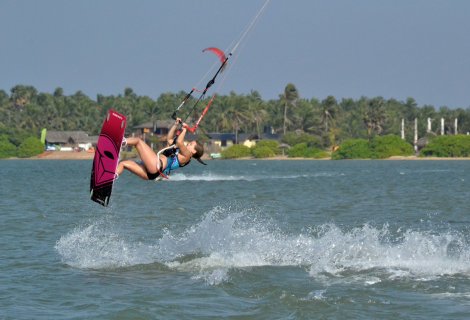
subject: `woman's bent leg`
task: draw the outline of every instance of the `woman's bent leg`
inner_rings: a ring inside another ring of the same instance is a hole
[[[147,172],[146,171],[142,166],[131,160],[124,160],[126,161],[121,161],[118,165],[116,173],[120,176],[124,169],[126,169],[131,172],[135,174],[145,180],[148,180]]]
[[[146,170],[150,173],[154,173],[158,172],[159,168],[158,158],[154,151],[140,138],[130,137],[132,138],[127,138],[127,144],[131,146],[135,146],[140,157],[144,164]]]

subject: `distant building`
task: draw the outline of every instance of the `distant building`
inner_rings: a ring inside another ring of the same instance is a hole
[[[46,138],[46,147],[53,150],[71,151],[77,148],[87,150],[96,145],[98,140],[98,136],[88,136],[87,132],[81,131],[47,131]]]
[[[166,136],[174,123],[174,121],[168,120],[158,120],[154,122],[146,122],[139,125],[133,127],[134,133],[138,135],[151,134],[162,136]]]

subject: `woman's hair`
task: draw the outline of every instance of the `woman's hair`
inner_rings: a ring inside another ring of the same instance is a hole
[[[198,141],[196,141],[196,144],[195,149],[196,153],[192,156],[195,158],[201,158],[204,153],[204,148],[202,144]]]

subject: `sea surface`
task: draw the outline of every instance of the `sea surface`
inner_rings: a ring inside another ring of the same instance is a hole
[[[0,161],[0,319],[358,319],[469,319],[470,312],[470,161],[209,161],[207,167],[195,163],[174,173],[169,181],[148,182],[126,173],[116,181],[109,207],[105,208],[89,200],[89,184],[91,161],[25,160]]]

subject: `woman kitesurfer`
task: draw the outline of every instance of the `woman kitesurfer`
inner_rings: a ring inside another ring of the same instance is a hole
[[[141,138],[131,137],[126,140],[128,146],[135,146],[140,157],[141,161],[137,162],[130,160],[121,161],[118,165],[116,172],[118,176],[126,169],[145,180],[155,180],[163,177],[167,178],[170,172],[180,167],[186,166],[190,161],[192,157],[201,163],[206,164],[200,159],[204,152],[203,145],[197,141],[192,141],[186,144],[184,142],[185,135],[188,127],[186,123],[182,123],[181,119],[177,118],[170,130],[167,137],[167,141],[168,147],[164,149],[156,154]],[[176,136],[177,129],[179,124],[182,124],[182,129],[180,134]]]

